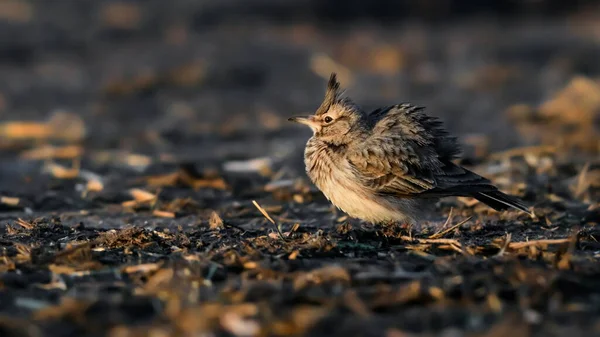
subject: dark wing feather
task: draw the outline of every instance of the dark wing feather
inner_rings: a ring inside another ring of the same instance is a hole
[[[348,154],[348,159],[363,184],[377,193],[404,196],[429,197],[439,197],[451,195],[468,195],[474,192],[495,190],[488,180],[451,162],[461,152],[455,138],[448,135],[439,119],[426,115],[421,108],[406,104],[376,110],[367,116],[373,134],[359,148]]]

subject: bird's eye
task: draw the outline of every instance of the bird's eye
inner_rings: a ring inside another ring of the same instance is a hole
[[[324,118],[324,122],[327,123],[331,123],[333,120],[333,118],[329,116],[327,116]]]

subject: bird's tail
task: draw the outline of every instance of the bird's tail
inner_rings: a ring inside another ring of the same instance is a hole
[[[516,197],[508,195],[500,191],[496,190],[497,191],[483,192],[477,192],[471,196],[483,203],[498,211],[504,210],[512,208],[522,211],[526,213],[531,214],[530,210],[528,208],[521,200]]]

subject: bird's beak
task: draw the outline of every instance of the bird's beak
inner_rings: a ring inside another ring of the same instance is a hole
[[[315,120],[314,116],[309,116],[305,117],[292,117],[287,120],[289,121],[306,125],[310,127],[311,129],[315,130],[319,128],[320,126],[319,122]]]

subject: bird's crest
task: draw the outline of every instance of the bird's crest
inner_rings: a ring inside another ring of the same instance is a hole
[[[327,88],[324,100],[320,106],[317,110],[315,114],[317,115],[321,115],[327,112],[331,106],[338,100],[340,84],[337,80],[336,73],[332,73],[328,82]]]

